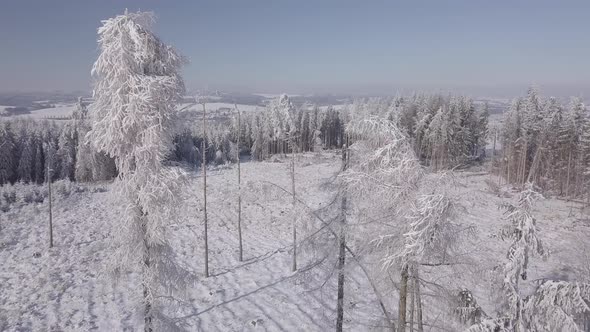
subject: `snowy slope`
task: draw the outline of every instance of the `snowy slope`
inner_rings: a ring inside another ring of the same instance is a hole
[[[241,331],[245,330],[292,331],[322,331],[333,327],[335,319],[335,291],[331,282],[312,292],[307,285],[320,286],[324,281],[311,258],[300,257],[300,272],[292,273],[290,249],[291,230],[290,197],[262,184],[265,180],[289,188],[288,162],[247,162],[242,165],[243,184],[246,196],[243,201],[244,263],[237,262],[237,243],[235,203],[235,168],[208,172],[211,278],[202,279],[202,255],[201,178],[194,176],[187,191],[182,217],[170,230],[181,261],[199,276],[198,282],[189,290],[184,303],[174,314],[191,331]],[[54,216],[56,247],[47,250],[47,204],[31,205],[1,215],[0,258],[4,266],[0,271],[0,330],[21,331],[57,330],[62,331],[96,330],[103,331],[139,330],[141,325],[133,310],[136,299],[132,295],[141,292],[133,282],[138,277],[134,272],[115,284],[102,269],[110,253],[108,235],[115,229],[118,216],[122,213],[110,191],[102,193],[77,193],[57,201]],[[300,193],[315,208],[325,203],[332,194],[320,186],[338,169],[337,155],[328,155],[318,162],[313,156],[302,157],[297,175]],[[349,299],[352,304],[361,303],[363,308],[357,310],[358,317],[350,316],[350,328],[358,329],[359,324],[377,324],[381,319],[373,298],[353,268],[350,286],[357,291],[356,300]],[[42,257],[33,257],[37,251]]]
[[[246,162],[242,163],[244,262],[237,261],[236,167],[232,166],[211,169],[208,173],[208,193],[210,264],[211,277],[203,279],[202,187],[199,173],[193,173],[184,196],[181,218],[170,227],[170,234],[181,263],[199,276],[197,282],[187,290],[186,296],[170,314],[189,331],[332,331],[335,325],[336,275],[332,273],[333,257],[322,261],[322,255],[303,246],[299,253],[299,272],[291,272],[291,226],[293,215],[290,195],[276,186],[290,190],[288,159],[275,158],[274,162]],[[55,248],[47,250],[47,203],[31,204],[0,214],[0,331],[138,331],[142,329],[140,318],[136,316],[139,294],[136,272],[127,274],[116,283],[102,270],[110,254],[109,234],[116,231],[117,220],[122,212],[109,184],[90,185],[85,191],[58,198],[54,212]],[[455,291],[464,288],[471,289],[486,312],[492,312],[496,302],[490,294],[491,282],[497,274],[492,268],[503,262],[508,245],[496,236],[504,222],[497,204],[515,199],[515,193],[504,187],[498,196],[485,182],[499,180],[476,170],[456,174],[455,192],[461,200],[463,221],[477,229],[464,244],[457,266],[423,268],[425,320],[436,327],[431,330],[458,330],[458,325],[450,320],[449,308],[440,298],[438,284]],[[588,276],[590,221],[581,215],[575,204],[553,199],[548,199],[539,203],[537,210],[540,233],[551,253],[548,260],[532,259],[529,280],[545,277],[574,280]],[[349,256],[345,291],[345,331],[386,331],[382,312],[366,277]],[[312,154],[300,156],[297,163],[297,194],[314,210],[331,204],[335,189],[331,183],[339,167],[339,155],[327,153],[320,157]],[[317,220],[305,216],[304,210],[298,210],[299,240],[306,239],[322,226]],[[384,294],[386,304],[391,312],[396,312],[395,294]],[[106,193],[90,189],[104,187]],[[381,271],[378,266],[369,266],[375,272]],[[399,280],[395,270],[390,277]]]

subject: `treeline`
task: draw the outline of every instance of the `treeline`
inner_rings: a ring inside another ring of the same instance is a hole
[[[487,103],[477,107],[473,100],[464,96],[416,94],[408,97],[382,98],[373,98],[355,102],[352,107],[351,116],[361,119],[365,119],[374,116],[385,118],[395,122],[409,138],[414,149],[422,164],[429,166],[434,170],[446,169],[470,163],[476,160],[481,160],[485,155],[485,147],[487,142],[489,113]]]
[[[97,153],[85,144],[84,137],[90,127],[86,119],[86,106],[80,102],[73,116],[72,120],[65,124],[59,124],[47,121],[39,122],[27,119],[0,122],[0,185],[19,182],[41,184],[49,178],[53,181],[60,179],[67,179],[73,181],[92,181],[112,179],[117,173],[113,160],[103,154]]]
[[[241,113],[239,130],[236,109],[234,119],[226,122],[212,121],[207,122],[207,137],[203,137],[203,127],[184,127],[174,137],[174,149],[168,157],[168,161],[183,162],[192,165],[201,165],[203,139],[205,144],[207,162],[218,164],[236,161],[238,154],[248,156],[256,160],[264,160],[273,155],[289,153],[294,149],[298,152],[318,151],[325,149],[341,148],[345,142],[345,127],[352,118],[364,118],[375,115],[397,122],[410,139],[422,163],[436,170],[454,167],[481,157],[486,144],[488,114],[487,107],[476,108],[472,100],[461,96],[450,96],[417,94],[409,97],[359,99],[351,104],[339,109],[306,105],[295,107],[286,94],[273,100],[264,109]],[[87,106],[80,100],[71,120],[61,124],[46,121],[20,120],[3,122],[0,127],[0,185],[5,183],[28,182],[43,183],[47,178],[48,169],[52,170],[51,180],[68,179],[72,181],[91,181],[111,179],[118,174],[113,160],[105,155],[97,153],[83,139],[92,126],[87,118]],[[237,146],[239,134],[241,144]]]
[[[525,97],[515,98],[505,116],[503,127],[501,133],[502,155],[496,159],[494,165],[497,173],[501,175],[508,183],[522,186],[529,181],[544,190],[553,192],[559,195],[571,197],[579,197],[590,191],[590,113],[580,98],[572,98],[569,105],[562,105],[556,98],[542,98],[535,88],[530,88]]]
[[[272,155],[289,153],[294,149],[298,152],[318,151],[322,149],[341,148],[344,141],[344,133],[348,110],[337,110],[330,106],[323,109],[316,106],[305,105],[296,108],[285,94],[280,97],[271,101],[267,107],[258,111],[241,113],[240,125],[238,130],[237,109],[233,120],[226,123],[208,123],[207,136],[205,140],[207,162],[217,163],[234,162],[237,156],[237,138],[239,133],[241,143],[239,148],[240,154],[251,156],[254,160],[264,160]],[[194,164],[200,164],[202,158],[199,152],[203,142],[203,131],[202,127],[184,129],[174,138],[175,150],[171,157],[174,161],[182,161]]]
[[[469,163],[475,160],[481,160],[485,155],[485,149],[487,141],[489,113],[487,103],[477,107],[471,98],[460,96],[425,95],[416,95],[407,99],[401,98],[395,101],[394,110],[389,117],[396,118],[400,126],[413,141],[413,145],[417,155],[424,164],[429,165],[435,170],[451,168]]]
[[[365,118],[369,116],[380,116],[396,122],[412,140],[413,145],[423,164],[432,166],[435,170],[448,168],[467,163],[484,155],[488,129],[488,111],[487,104],[477,108],[471,99],[463,96],[449,96],[417,94],[409,97],[359,99],[341,109],[337,110],[330,106],[323,108],[308,106],[294,107],[288,97],[284,95],[274,100],[265,108],[259,111],[242,114],[239,131],[235,120],[230,123],[209,125],[207,141],[207,160],[219,163],[235,160],[237,136],[240,133],[240,153],[251,155],[253,159],[262,160],[274,154],[289,153],[293,147],[299,152],[317,151],[321,149],[341,148],[345,142],[345,125],[353,118]],[[176,138],[175,160],[193,163],[201,163],[200,154],[195,152],[201,147],[203,136],[201,128],[187,129]]]

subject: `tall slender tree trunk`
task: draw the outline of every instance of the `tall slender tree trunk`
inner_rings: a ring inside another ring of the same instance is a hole
[[[522,168],[520,180],[522,188],[524,189],[525,178],[526,174],[526,162],[527,156],[528,142],[526,139],[524,142],[524,148],[522,152]]]
[[[153,326],[152,301],[149,290],[149,287],[144,279],[142,283],[144,302],[144,332],[153,332]],[[143,219],[141,227],[142,227],[142,232],[144,237],[143,241],[144,245],[144,263],[143,272],[144,276],[148,275],[151,264],[150,258],[150,254],[151,250],[146,237],[147,229],[147,220]],[[139,208],[140,211],[139,214],[142,218],[146,218],[146,214]]]
[[[407,302],[407,293],[409,273],[408,272],[408,264],[404,264],[402,268],[400,284],[399,308],[398,317],[398,332],[406,332],[406,314],[407,310],[406,306]]]
[[[48,192],[49,214],[49,248],[53,248],[53,226],[52,205],[52,173],[53,171],[51,167],[51,160],[48,164],[47,172],[48,176]],[[49,157],[53,159],[53,156]]]
[[[408,286],[409,290],[408,291],[410,295],[410,305],[409,320],[409,324],[410,332],[414,332],[414,319],[415,299],[415,292],[414,288],[415,280],[411,274],[410,276]]]
[[[539,167],[539,165],[541,161],[543,149],[542,145],[538,146],[537,150],[533,158],[533,162],[532,162],[526,182],[534,182],[537,171]]]
[[[207,178],[206,171],[207,167],[206,162],[206,141],[207,137],[206,124],[206,110],[205,103],[202,104],[203,110],[203,134],[202,157],[203,185],[204,208],[203,212],[204,212],[204,268],[205,277],[209,277],[208,254],[208,231],[207,208]]]
[[[496,148],[497,132],[495,131],[494,133],[493,144],[491,160],[490,175],[493,174],[494,168],[495,159],[496,155]]]
[[[341,188],[341,220],[339,240],[338,277],[337,311],[337,321],[336,332],[342,332],[343,328],[344,300],[344,285],[345,277],[344,273],[346,250],[346,229],[345,231],[346,223],[347,195],[345,188]],[[346,145],[343,151],[342,160],[343,164],[342,171],[347,170],[349,158],[348,141],[348,136]]]
[[[296,206],[296,202],[295,179],[295,150],[293,147],[291,154],[292,154],[291,167],[292,196],[293,218],[292,230],[293,240],[293,246],[292,267],[292,271],[297,271],[297,230],[296,228],[297,214],[295,210]]]
[[[507,183],[510,184],[511,182],[511,175],[510,170],[513,157],[513,148],[511,148],[508,152],[508,157],[506,163],[506,167]]]
[[[568,159],[567,174],[566,183],[565,194],[567,198],[569,195],[570,177],[572,154],[571,149],[570,148]]]
[[[413,273],[414,283],[413,282],[414,287],[416,307],[417,321],[417,330],[418,332],[422,332],[424,331],[423,324],[423,314],[421,298],[420,285],[419,273],[418,268],[415,268]]]
[[[242,262],[243,260],[243,248],[242,241],[241,218],[241,171],[240,154],[241,132],[241,116],[240,111],[237,106],[237,104],[234,104],[238,114],[238,120],[237,124],[238,128],[237,133],[237,153],[238,179],[238,226],[239,252],[239,261]]]

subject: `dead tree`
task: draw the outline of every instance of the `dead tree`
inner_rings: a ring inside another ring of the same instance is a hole
[[[243,260],[243,248],[242,241],[241,218],[241,183],[240,154],[241,132],[241,124],[240,122],[241,118],[240,111],[235,103],[235,107],[237,111],[237,152],[236,152],[238,176],[238,222],[237,226],[238,230],[239,250],[239,261],[242,262]]]
[[[48,190],[49,212],[49,248],[53,248],[53,228],[52,207],[52,191],[51,186],[53,169],[51,167],[51,159],[54,156],[50,156],[47,168]]]
[[[292,271],[297,271],[297,232],[296,228],[297,214],[295,210],[296,208],[296,202],[295,179],[295,147],[294,142],[295,141],[291,140],[291,146],[292,144],[291,151],[292,156],[291,165],[291,171],[292,193],[293,220],[292,228],[293,240],[293,246],[292,267]]]
[[[418,268],[415,268],[413,272],[413,288],[415,300],[416,308],[417,331],[419,332],[423,332],[424,331],[423,326],[423,319],[422,306],[420,288],[420,281],[419,277]]]
[[[336,332],[342,332],[343,326],[344,300],[344,273],[346,250],[346,235],[345,231],[346,223],[346,213],[347,205],[346,188],[341,187],[341,211],[340,222],[341,220],[339,239],[338,278],[337,310],[337,323]],[[347,143],[343,150],[342,161],[342,171],[346,171],[348,164],[349,157],[348,142]]]
[[[408,264],[406,263],[402,268],[400,284],[399,308],[398,317],[398,332],[406,332],[406,315],[407,307],[406,309],[407,298],[408,278],[409,280]]]
[[[204,267],[205,277],[209,277],[208,256],[208,231],[207,208],[207,193],[206,156],[206,139],[207,135],[206,128],[206,109],[204,101],[202,104],[203,110],[203,131],[202,154],[202,161],[203,183],[203,190],[204,206],[203,210],[204,214],[204,251],[205,263]]]

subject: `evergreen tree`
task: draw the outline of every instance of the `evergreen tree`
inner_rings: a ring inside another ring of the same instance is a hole
[[[15,178],[15,172],[16,162],[14,156],[15,148],[15,144],[14,137],[11,130],[9,123],[0,124],[0,185],[12,182]]]
[[[35,139],[33,135],[30,135],[22,145],[21,155],[18,166],[18,171],[17,173],[20,181],[27,183],[31,182],[34,177],[34,161],[36,150],[35,143]]]

